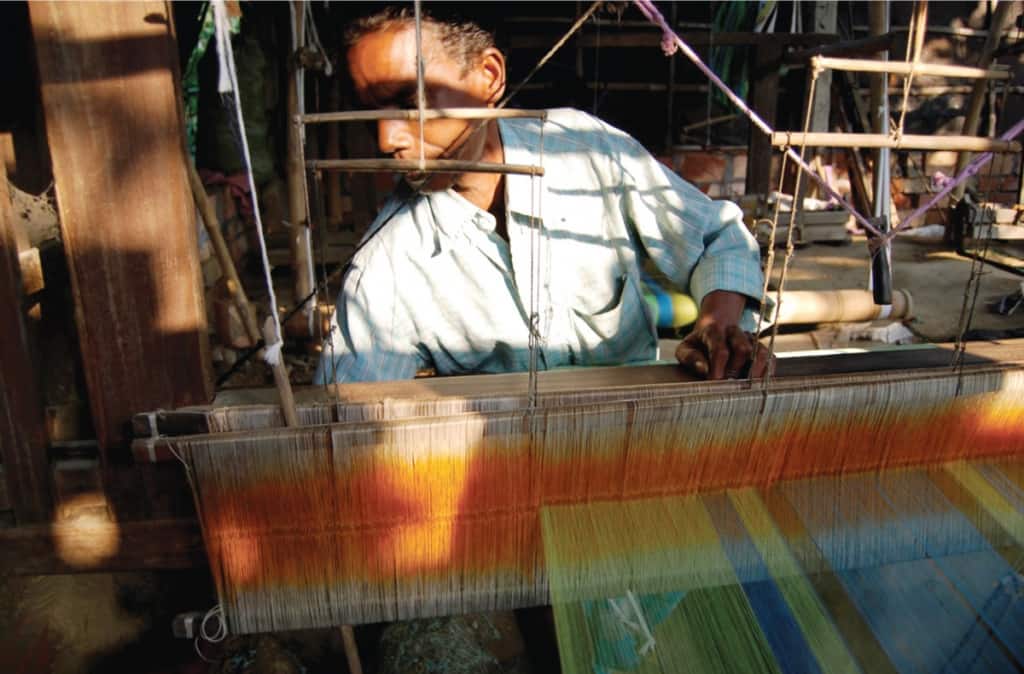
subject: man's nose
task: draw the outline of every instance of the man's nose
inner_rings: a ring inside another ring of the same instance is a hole
[[[379,120],[378,125],[378,145],[383,154],[393,155],[413,147],[414,139],[409,122],[403,120]]]

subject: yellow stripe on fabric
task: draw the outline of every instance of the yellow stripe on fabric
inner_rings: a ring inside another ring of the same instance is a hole
[[[570,674],[588,674],[625,668],[637,674],[657,674],[685,671],[695,674],[727,674],[731,672],[780,672],[777,663],[722,545],[707,509],[699,497],[691,496],[547,507],[541,510],[545,557],[563,672]],[[677,594],[678,602],[662,620],[646,615],[655,638],[650,648],[630,659],[632,645],[616,643],[619,635],[608,601],[630,596],[657,604],[659,593]]]
[[[1024,545],[1024,515],[1020,512],[972,465],[966,462],[961,461],[945,465],[945,470],[965,488],[975,498],[1018,544]]]
[[[753,489],[729,490],[728,495],[778,588],[788,604],[823,672],[857,672],[861,671],[811,585],[774,524],[772,518],[765,505]]]

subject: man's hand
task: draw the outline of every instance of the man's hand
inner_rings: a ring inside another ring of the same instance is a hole
[[[769,368],[768,350],[758,343],[751,334],[742,331],[738,324],[747,299],[744,295],[727,291],[713,291],[703,298],[700,314],[691,332],[682,340],[676,351],[676,358],[685,367],[699,376],[714,380],[726,378],[733,379],[746,374],[746,366],[750,364],[750,375],[756,378],[762,377]]]

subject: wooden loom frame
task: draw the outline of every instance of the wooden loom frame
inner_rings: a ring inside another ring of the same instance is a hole
[[[775,481],[953,460],[972,438],[971,456],[1018,456],[1024,446],[1024,341],[982,347],[962,374],[933,364],[951,355],[944,349],[909,351],[907,367],[931,360],[932,368],[777,378],[767,396],[767,413],[759,415],[763,392],[744,381],[679,383],[677,366],[626,367],[549,373],[537,411],[523,410],[524,375],[501,375],[335,387],[348,400],[334,406],[304,404],[300,416],[320,417],[321,425],[158,439],[136,445],[136,456],[152,461],[171,449],[189,465],[211,563],[232,632],[260,631],[422,617],[441,613],[518,607],[546,602],[547,588],[538,536],[537,510],[541,505],[676,495],[729,488],[769,485]],[[456,518],[425,533],[443,539],[458,528],[462,560],[472,567],[465,588],[484,586],[492,589],[459,595],[460,562],[438,560],[422,569],[388,546],[406,522],[382,500],[390,491],[379,480],[396,466],[416,479],[424,501],[443,505],[430,518]],[[440,457],[498,457],[494,465],[479,464],[477,496],[460,506],[444,497],[446,486],[431,484],[430,463]],[[491,560],[485,539],[497,530],[524,544],[517,552],[500,552]],[[586,450],[571,482],[558,482],[558,457]],[[669,462],[624,491],[615,486],[623,474],[650,471],[654,455]],[[308,606],[326,594],[333,597],[313,616],[299,610],[253,611],[252,606]],[[204,480],[219,467],[239,468],[226,491]],[[607,471],[612,465],[590,443],[612,443],[611,456],[632,457],[620,470]],[[794,426],[794,415],[820,407],[828,413],[809,427]],[[326,414],[339,416],[345,411],[379,419],[322,424]],[[728,404],[757,430],[748,434],[734,417],[720,417]],[[575,390],[578,405],[558,406],[558,391]],[[281,423],[269,406],[257,407],[260,423]],[[608,387],[579,394],[583,381],[603,378]],[[833,361],[839,368],[865,369],[867,356],[855,365],[845,356]],[[469,430],[464,441],[445,432],[462,424]],[[827,402],[835,391],[849,397],[850,406]],[[809,450],[818,435],[832,447]],[[348,520],[346,501],[364,513]],[[252,559],[271,559],[266,570],[251,566]],[[379,596],[373,588],[384,578],[390,590]],[[386,408],[397,412],[398,420],[380,420]],[[823,359],[793,359],[809,367]],[[786,458],[794,445],[802,459]],[[430,441],[453,436],[452,445]],[[911,437],[936,453],[920,450]],[[385,566],[364,566],[362,558]],[[574,432],[563,430],[567,418]]]

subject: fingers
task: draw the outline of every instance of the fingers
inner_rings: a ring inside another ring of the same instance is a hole
[[[767,348],[755,340],[753,336],[734,325],[722,330],[709,326],[691,333],[677,346],[676,359],[686,368],[699,376],[712,380],[741,378],[748,375],[754,378],[760,378],[770,371],[774,371],[774,359],[769,357]]]
[[[738,326],[731,326],[727,329],[726,336],[728,343],[727,361],[724,367],[724,378],[734,379],[740,377],[751,359],[753,348],[751,335],[742,331]]]
[[[678,362],[687,369],[701,377],[707,377],[709,370],[708,360],[704,352],[703,347],[692,333],[688,337],[681,341],[677,347],[675,355]]]

